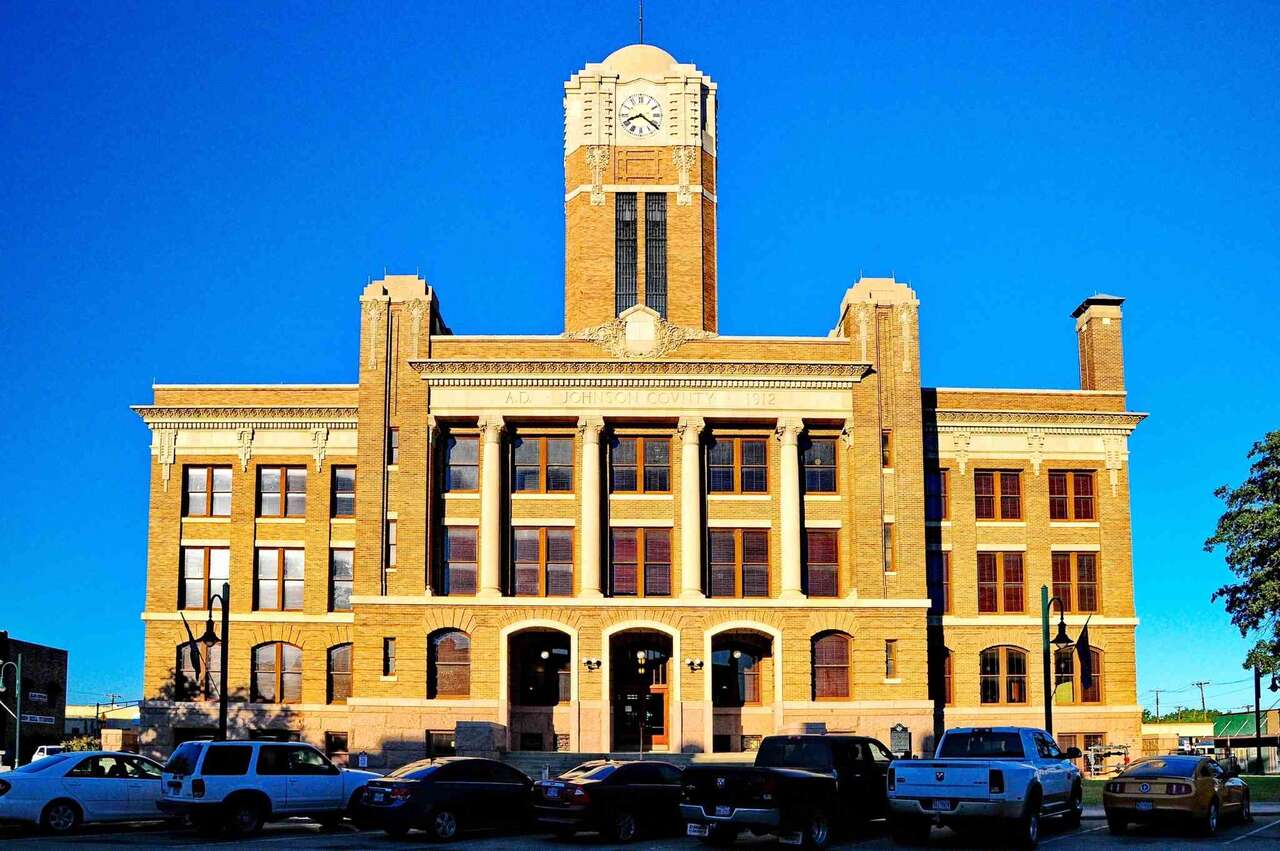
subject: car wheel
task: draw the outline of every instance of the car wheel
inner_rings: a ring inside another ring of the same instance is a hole
[[[1040,805],[1040,799],[1038,795],[1034,795],[1029,798],[1025,812],[1017,821],[1013,833],[1014,846],[1023,849],[1032,849],[1038,846],[1041,822]]]
[[[811,849],[825,849],[831,841],[831,823],[825,812],[816,809],[810,815],[804,830],[802,840],[805,847]]]
[[[732,845],[737,839],[739,832],[737,828],[721,825],[712,825],[707,836],[701,838],[701,842],[707,845],[721,847]]]
[[[1247,793],[1242,800],[1240,813],[1241,821],[1246,824],[1252,823],[1254,819],[1251,808],[1251,798]]]
[[[1208,809],[1200,825],[1202,834],[1211,835],[1216,834],[1218,826],[1220,809],[1218,801],[1215,799],[1210,801]]]
[[[55,800],[46,806],[41,816],[40,825],[47,832],[55,834],[67,834],[76,830],[81,823],[82,815],[78,806],[70,800]]]
[[[427,827],[428,834],[434,841],[443,842],[449,842],[456,838],[459,831],[459,825],[456,814],[448,809],[437,809],[430,817]]]
[[[620,810],[614,813],[607,827],[607,833],[610,840],[622,843],[628,843],[634,840],[638,834],[638,827],[634,814],[626,810]]]
[[[1107,826],[1111,834],[1116,835],[1122,835],[1127,832],[1128,824],[1124,820],[1114,817],[1107,817]]]
[[[1083,818],[1084,807],[1083,802],[1083,793],[1081,787],[1074,785],[1071,795],[1068,808],[1063,818],[1063,822],[1066,827],[1070,829],[1074,829],[1079,827]]]
[[[256,801],[247,797],[231,800],[225,811],[225,819],[227,831],[234,837],[242,838],[254,835],[261,831],[265,820],[265,814],[261,805]]]
[[[891,837],[897,845],[918,846],[928,844],[932,829],[932,822],[922,819],[898,818],[891,818],[889,824]]]

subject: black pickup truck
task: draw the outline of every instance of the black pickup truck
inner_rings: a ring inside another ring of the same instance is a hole
[[[686,834],[716,845],[730,845],[744,828],[758,835],[775,834],[783,844],[798,844],[817,849],[826,848],[834,833],[857,822],[883,817],[886,811],[886,772],[894,756],[880,741],[869,737],[837,735],[783,735],[764,738],[753,765],[691,765],[682,775],[681,815],[687,824]]]

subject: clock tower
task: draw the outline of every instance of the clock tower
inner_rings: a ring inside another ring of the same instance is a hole
[[[608,323],[637,305],[645,306],[670,323],[707,332],[716,332],[716,84],[691,64],[680,64],[668,53],[652,45],[636,44],[617,50],[600,63],[590,63],[565,83],[565,214],[566,218],[565,331],[572,333]]]

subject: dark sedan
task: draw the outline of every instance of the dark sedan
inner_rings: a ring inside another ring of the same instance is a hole
[[[561,838],[567,838],[579,831],[598,831],[612,842],[630,842],[642,833],[674,832],[680,824],[679,805],[681,770],[672,764],[658,761],[602,762],[584,773],[573,770],[553,780],[541,780],[534,784],[534,804],[537,822]]]
[[[368,783],[360,808],[362,821],[370,827],[380,828],[393,837],[402,837],[412,829],[422,829],[435,841],[451,841],[464,831],[523,828],[531,821],[530,804],[532,781],[521,772],[497,761],[478,758],[453,757],[414,762],[397,769],[385,777]]]

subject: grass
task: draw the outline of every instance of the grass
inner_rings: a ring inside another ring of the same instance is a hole
[[[1280,802],[1280,776],[1268,775],[1270,776],[1244,776],[1243,778],[1249,787],[1252,800],[1256,802]],[[1106,780],[1099,780],[1087,779],[1084,786],[1084,802],[1086,806],[1101,806],[1103,789]]]

